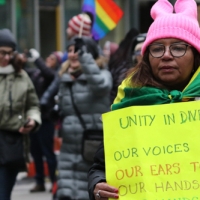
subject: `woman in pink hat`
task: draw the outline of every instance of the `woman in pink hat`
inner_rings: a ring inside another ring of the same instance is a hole
[[[142,60],[137,64],[135,68],[132,68],[127,77],[118,88],[118,94],[112,106],[112,111],[132,106],[168,104],[185,101],[195,101],[200,95],[200,75],[199,71],[200,61],[200,31],[197,16],[197,6],[195,0],[177,0],[174,6],[174,8],[168,0],[157,0],[151,10],[151,15],[154,20],[147,33],[146,39],[142,47]],[[98,199],[106,200],[109,198],[115,199],[119,198],[118,188],[116,188],[106,183],[104,153],[104,147],[102,145],[97,152],[94,161],[88,175],[89,183],[88,187],[91,200]]]

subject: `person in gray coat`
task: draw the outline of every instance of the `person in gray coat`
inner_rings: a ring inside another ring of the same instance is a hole
[[[71,39],[67,48],[68,54],[68,60],[62,64],[61,70],[59,72],[60,77],[59,94],[58,92],[59,99],[60,115],[62,119],[61,133],[62,137],[62,144],[58,161],[58,167],[57,196],[59,200],[64,199],[75,200],[88,200],[89,198],[87,187],[87,174],[91,164],[87,162],[82,158],[81,151],[82,138],[83,134],[83,129],[72,103],[71,96],[69,96],[72,94],[76,105],[88,129],[102,129],[102,123],[100,119],[102,113],[108,112],[110,109],[110,91],[112,87],[112,78],[110,72],[104,67],[105,66],[104,58],[100,56],[96,42],[88,37],[76,38]],[[71,94],[70,92],[70,86],[71,88]]]

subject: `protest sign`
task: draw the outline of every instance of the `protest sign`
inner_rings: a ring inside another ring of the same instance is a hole
[[[186,102],[162,105],[144,106],[134,106],[118,110],[103,114],[104,139],[106,170],[106,177],[107,183],[119,189],[119,200],[195,200],[200,199],[200,101]]]

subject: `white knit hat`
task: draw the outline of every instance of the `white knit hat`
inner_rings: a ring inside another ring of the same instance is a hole
[[[92,23],[90,17],[86,14],[80,14],[73,17],[73,18],[69,20],[68,25],[72,30],[74,33],[78,35],[80,32],[81,30],[81,35],[84,36],[89,36],[91,35],[91,31]]]

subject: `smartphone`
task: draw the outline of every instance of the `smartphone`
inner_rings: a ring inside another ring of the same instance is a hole
[[[24,122],[23,127],[27,127],[27,126],[30,121],[30,119],[28,119]]]
[[[75,48],[74,53],[78,52],[77,51],[81,49],[81,48],[84,44],[84,42],[82,38],[76,38],[75,41]]]

